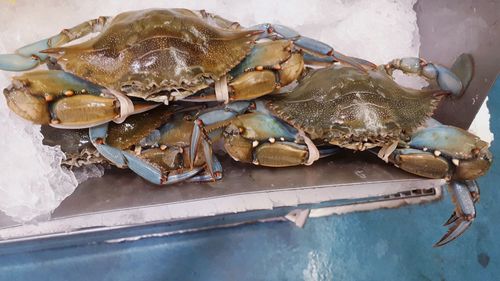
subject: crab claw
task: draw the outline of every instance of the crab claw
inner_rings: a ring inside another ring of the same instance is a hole
[[[13,71],[19,71],[28,70],[34,68],[40,64],[40,59],[36,57],[27,57],[17,54],[0,54],[0,70]]]
[[[228,104],[221,108],[217,108],[203,113],[194,121],[194,125],[191,137],[190,150],[189,148],[190,162],[193,166],[195,160],[200,142],[203,143],[205,155],[209,152],[210,139],[209,132],[206,127],[217,123],[226,121],[250,109],[255,108],[255,103],[246,101],[241,101]],[[207,160],[209,164],[209,168],[213,177],[213,170],[210,164],[212,162]]]
[[[473,203],[477,203],[479,201],[480,195],[480,191],[478,185],[474,182],[470,183],[468,183],[468,187],[471,195],[472,197]],[[456,211],[450,217],[444,224],[443,226],[447,226],[453,223],[459,218]]]
[[[70,129],[87,128],[113,121],[119,123],[123,122],[126,117],[149,110],[159,105],[151,103],[139,103],[133,104],[131,100],[123,94],[113,90],[103,88],[73,75],[59,70],[51,70],[49,71],[33,71],[13,78],[12,84],[3,91],[8,107],[19,116],[36,124],[49,124],[54,127]]]
[[[83,37],[93,32],[100,32],[109,21],[110,17],[100,17],[98,18],[87,21],[68,29],[63,29],[60,33],[48,38],[29,44],[18,49],[12,54],[0,54],[0,70],[15,71],[24,71],[32,69],[42,63],[46,62],[49,57],[48,52],[44,52],[44,50],[60,46],[72,41]]]
[[[61,38],[59,34],[50,39],[46,39],[35,42],[27,45],[18,49],[12,54],[0,54],[0,70],[13,71],[24,71],[29,70],[34,68],[46,60],[48,56],[39,51],[49,48],[51,46],[51,42],[59,42]]]
[[[199,120],[196,120],[194,125],[190,144],[191,142],[189,153],[190,159],[190,168],[192,168],[193,167],[197,152],[200,141],[202,137],[203,124],[202,120],[198,119]]]
[[[37,124],[50,124],[56,127],[75,128],[86,128],[108,122],[114,118],[118,113],[116,98],[112,96],[102,96],[102,88],[68,73],[60,71],[33,71],[13,78],[12,84],[3,91],[8,107],[18,115],[25,119]]]
[[[445,67],[438,64],[427,62],[421,58],[413,57],[409,57],[393,60],[384,66],[388,74],[392,75],[392,71],[397,69],[410,74],[416,74],[428,80],[431,85],[449,93],[454,97],[460,97],[464,92],[470,83],[474,69],[474,63],[471,54],[461,54],[456,60],[451,69]]]
[[[450,192],[456,207],[455,211],[445,225],[453,224],[448,231],[433,247],[440,247],[452,241],[457,238],[467,230],[467,229],[472,223],[476,216],[476,212],[474,204],[478,199],[478,187],[475,181],[452,181],[449,185]]]
[[[457,212],[453,212],[449,219],[443,224],[443,226],[447,226],[450,225],[455,222],[458,218],[457,214],[455,213]]]

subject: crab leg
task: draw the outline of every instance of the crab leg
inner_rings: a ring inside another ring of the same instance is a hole
[[[247,113],[246,109],[235,111],[228,111],[227,108],[211,111],[206,114],[201,114],[195,122],[190,149],[191,160],[193,164],[193,155],[196,155],[200,141],[202,144],[206,159],[209,159],[211,139],[218,137],[213,133],[223,129],[224,146],[229,155],[237,161],[272,167],[283,167],[299,165],[309,165],[319,158],[334,154],[339,150],[335,147],[327,146],[317,148],[307,136],[285,123],[268,114],[262,107],[261,103],[257,103],[256,107],[250,107]]]
[[[397,148],[389,157],[389,161],[405,171],[425,177],[432,178],[445,178],[455,180],[473,180],[485,174],[488,170],[492,161],[492,156],[487,143],[481,140],[476,136],[462,129],[456,127],[440,125],[439,126],[422,129],[413,134],[411,141],[407,143],[408,148]]]
[[[249,113],[237,117],[224,129],[224,145],[225,149],[234,160],[259,165],[270,167],[286,167],[300,165],[310,165],[319,158],[330,156],[338,152],[340,148],[329,146],[329,145],[318,147],[302,132],[295,129],[271,116],[257,111]]]
[[[317,56],[307,53],[303,54],[304,61],[312,65],[324,65],[328,66],[338,61],[343,62],[349,61],[348,64],[356,66],[358,68],[362,67],[365,69],[371,69],[376,68],[376,65],[366,60],[354,57],[348,57],[337,52],[336,51],[335,56],[324,56],[326,57]]]
[[[453,224],[448,231],[434,246],[439,247],[444,245],[452,241],[457,238],[467,230],[467,229],[472,223],[476,216],[476,211],[474,205],[475,201],[472,195],[473,190],[478,190],[478,187],[475,181],[452,181],[449,185],[449,189],[456,207],[454,214],[457,217],[451,222]]]
[[[330,156],[338,152],[340,148],[327,146],[319,148],[288,141],[278,140],[272,137],[265,141],[260,142],[239,136],[226,136],[224,146],[228,153],[234,160],[269,167],[287,167],[301,165],[309,165],[319,158]]]
[[[458,97],[462,95],[472,78],[473,66],[472,56],[468,54],[462,54],[457,59],[451,69],[449,69],[441,65],[427,62],[420,58],[410,57],[393,60],[383,67],[390,76],[395,69],[400,70],[406,73],[419,75],[429,81],[434,81],[435,85],[433,85],[451,93],[454,97]]]
[[[216,181],[222,179],[222,166],[218,159],[214,156],[213,155],[212,160],[213,160],[211,165],[213,170],[212,173],[206,170],[186,180],[186,181],[191,182],[205,182]]]
[[[355,67],[361,69],[372,69],[376,67],[373,63],[363,60],[347,56],[335,50],[329,45],[325,43],[302,35],[291,28],[282,25],[266,23],[253,26],[248,29],[253,30],[259,30],[264,31],[259,37],[259,39],[266,38],[272,39],[277,38],[287,39],[293,41],[295,45],[299,47],[309,55],[304,55],[305,62],[313,64],[316,63],[332,63],[338,61]]]
[[[9,108],[21,117],[37,124],[48,124],[54,127],[75,129],[80,128],[87,128],[109,122],[109,121],[122,122],[127,116],[149,110],[159,104],[143,103],[132,104],[129,98],[119,93],[103,88],[66,72],[55,70],[43,70],[30,72],[14,78],[12,84],[3,91]]]
[[[203,142],[203,147],[211,147],[209,132],[207,131],[206,126],[215,125],[212,129],[215,130],[224,126],[224,123],[238,115],[244,113],[249,109],[255,107],[254,103],[243,101],[241,102],[235,102],[227,105],[222,108],[208,111],[198,116],[194,123],[193,131],[191,136],[190,149],[190,163],[193,165],[200,142]],[[208,149],[203,149],[206,154]],[[214,169],[209,166],[210,171]]]
[[[479,187],[475,181],[465,181],[465,183],[470,192],[471,197],[474,204],[478,202],[480,197],[480,192]],[[456,210],[444,224],[444,226],[447,226],[455,222],[459,217],[457,214]]]
[[[210,150],[210,166],[212,170],[209,176],[205,173],[199,176],[194,177],[204,170],[204,166],[194,167],[184,171],[177,169],[168,170],[162,167],[161,163],[155,163],[155,156],[159,154],[165,155],[170,152],[166,149],[153,149],[151,154],[146,153],[137,155],[131,152],[123,150],[106,143],[106,139],[108,136],[108,123],[102,125],[90,128],[89,133],[90,139],[92,143],[103,157],[107,159],[115,165],[121,168],[129,168],[148,181],[160,185],[167,185],[191,179],[193,181],[210,181],[220,179],[222,176],[221,166],[218,160],[212,155]],[[211,176],[213,174],[216,176]]]
[[[36,67],[41,63],[46,61],[49,56],[42,52],[47,49],[61,46],[67,43],[85,36],[91,33],[101,31],[109,21],[110,17],[99,17],[99,18],[87,21],[69,29],[64,29],[58,34],[49,38],[27,45],[18,49],[12,54],[0,54],[0,69],[8,71],[25,71]]]
[[[203,170],[203,167],[195,167],[187,171],[178,174],[174,172],[168,172],[166,173],[157,167],[130,153],[126,152],[122,152],[126,160],[128,167],[140,176],[152,183],[159,185],[166,185],[184,181],[194,176]]]
[[[279,92],[281,88],[286,86],[299,79],[304,69],[304,62],[303,55],[293,49],[291,41],[287,40],[274,40],[276,41],[260,42],[254,46],[248,56],[229,72],[230,81],[225,76],[214,83],[214,87],[204,90],[200,93],[186,98],[185,100],[194,101],[224,101],[227,103],[231,101],[246,100],[252,100],[265,95]]]
[[[106,144],[105,142],[107,135],[109,123],[106,123],[101,125],[93,127],[89,129],[89,136],[92,143],[96,148],[100,154],[111,162],[115,165],[120,168],[126,168],[127,166],[126,160],[122,152],[122,150]]]
[[[50,124],[75,128],[79,128],[93,126],[111,121],[119,113],[115,98],[104,94],[102,88],[68,73],[54,70],[55,71],[38,71],[30,72],[14,78],[11,86],[5,89],[4,92],[9,108],[22,117],[37,124]]]
[[[475,217],[474,203],[479,200],[479,188],[474,180],[487,172],[491,164],[492,156],[488,149],[488,144],[481,140],[476,136],[462,129],[450,126],[438,125],[436,126],[422,129],[414,133],[406,148],[397,148],[389,157],[389,161],[405,171],[428,178],[444,178],[448,180],[449,189],[456,207],[455,211],[447,221],[444,226],[453,224],[447,234],[434,246],[441,246],[453,240],[462,234],[470,225]]]

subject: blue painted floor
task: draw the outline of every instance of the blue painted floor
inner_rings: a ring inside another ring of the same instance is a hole
[[[432,248],[433,243],[446,231],[441,225],[449,216],[453,208],[449,198],[434,204],[352,214],[309,220],[304,229],[293,227],[288,223],[270,223],[201,232],[179,236],[145,239],[134,242],[66,248],[13,255],[0,255],[0,280],[230,280],[498,280],[500,276],[500,227],[497,216],[500,212],[500,191],[495,189],[500,180],[497,160],[488,175],[479,180],[482,190],[481,202],[477,207],[478,217],[469,231],[457,240],[442,248]],[[500,137],[500,78],[490,94],[489,108],[492,114],[492,131]],[[500,145],[496,140],[492,147],[493,155],[499,155]]]

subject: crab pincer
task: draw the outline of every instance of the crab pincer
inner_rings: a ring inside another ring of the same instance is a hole
[[[455,211],[445,224],[445,226],[451,225],[449,231],[434,246],[442,246],[460,236],[472,223],[476,215],[474,204],[479,200],[479,187],[475,180],[486,173],[490,168],[492,161],[492,155],[488,148],[488,144],[472,134],[462,129],[450,126],[439,125],[433,127],[421,129],[414,134],[408,144],[409,148],[396,149],[389,160],[400,168],[411,173],[430,178],[445,178],[455,207]]]
[[[448,231],[439,241],[434,244],[435,247],[440,247],[456,239],[468,229],[476,217],[475,203],[479,200],[479,188],[474,180],[468,180],[466,181],[453,181],[448,184],[450,194],[451,192],[452,199],[456,206],[456,210],[445,224],[444,226],[451,225]]]
[[[69,73],[57,70],[46,71],[42,70],[27,73],[13,78],[11,85],[3,91],[9,108],[18,115],[36,124],[49,125],[54,127],[68,129],[87,128],[113,121],[120,123],[129,115],[144,112],[159,105],[143,101],[134,103],[126,96],[119,92],[101,87]]]
[[[63,29],[60,33],[48,38],[29,44],[18,49],[13,54],[0,54],[0,69],[10,71],[24,71],[32,69],[47,61],[50,57],[44,50],[61,46],[67,43],[85,36],[92,33],[101,31],[107,24],[110,18],[108,17],[98,17],[100,18],[90,20],[68,29]]]
[[[452,94],[455,98],[460,97],[468,86],[473,74],[473,60],[471,54],[461,54],[455,61],[451,69],[449,69],[439,64],[427,62],[420,58],[410,57],[393,60],[384,66],[385,70],[390,74],[397,69],[409,74],[417,74],[431,82],[434,87],[439,88]]]

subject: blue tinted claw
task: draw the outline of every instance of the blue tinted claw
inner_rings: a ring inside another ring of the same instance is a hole
[[[438,87],[451,93],[453,97],[460,97],[468,86],[472,78],[474,66],[473,60],[471,54],[461,54],[455,61],[451,69],[445,67],[437,64],[429,63],[423,63],[422,74],[428,78],[436,79]]]
[[[472,221],[460,220],[459,221],[455,223],[441,239],[435,244],[434,243],[434,247],[439,247],[443,246],[457,238],[462,234],[469,228],[472,223]]]
[[[461,95],[464,88],[459,78],[450,70],[449,69],[439,65],[435,65],[438,74],[437,77],[437,82],[440,88],[447,91],[451,92],[453,96],[457,97]]]
[[[221,163],[219,161],[215,155],[213,155],[213,160],[212,164],[213,170],[214,180],[218,180],[222,179],[222,172],[223,172]]]
[[[110,161],[116,166],[122,168],[126,168],[127,164],[122,150],[116,148],[105,144],[105,140],[107,136],[108,127],[108,123],[103,124],[89,129],[89,136],[92,143],[103,157],[104,157]]]
[[[175,171],[171,171],[163,172],[160,168],[137,156],[104,143],[107,136],[108,127],[108,123],[102,125],[90,128],[89,133],[90,139],[92,143],[103,157],[107,159],[115,165],[121,168],[127,167],[143,178],[152,183],[160,185],[166,185],[184,181],[194,176],[203,170],[203,167],[195,167],[186,171],[179,173]]]
[[[472,181],[464,181],[466,185],[469,190],[470,194],[472,198],[473,203],[477,203],[479,200],[480,196],[480,192],[479,187],[476,182],[477,181],[470,180]],[[444,226],[447,226],[453,223],[459,218],[456,211],[450,217],[445,223]]]
[[[451,70],[460,80],[462,84],[462,92],[466,90],[470,83],[472,79],[474,70],[474,61],[471,55],[470,54],[466,54],[464,53],[459,56],[455,61],[451,68]]]
[[[0,69],[7,71],[21,71],[28,70],[34,68],[39,65],[40,61],[38,58],[29,56],[27,57],[17,54],[0,54]]]
[[[47,59],[48,55],[40,52],[41,51],[51,47],[51,39],[45,39],[25,46],[16,50],[14,54],[0,54],[0,69],[8,71],[24,71],[32,69],[36,67]],[[52,38],[56,42],[60,40],[60,35],[56,35],[56,36]]]
[[[436,79],[438,86],[442,89],[449,92],[454,96],[457,97],[461,95],[464,88],[459,78],[449,69],[443,66],[437,64],[427,63],[423,68],[423,74],[430,74],[428,78]]]
[[[455,222],[458,218],[457,214],[455,213],[457,212],[453,212],[449,219],[443,224],[443,226],[447,226],[450,225]]]
[[[201,138],[201,136],[203,128],[203,123],[201,120],[197,119],[193,127],[193,131],[191,137],[189,152],[190,167],[193,168],[198,148]]]
[[[254,30],[258,30],[265,31],[261,34],[259,39],[266,38],[274,38],[278,37],[282,39],[292,40],[296,45],[304,49],[309,52],[322,56],[332,56],[333,48],[327,44],[317,40],[307,37],[301,35],[296,31],[289,27],[277,24],[271,24],[267,23],[250,27],[249,29]]]
[[[245,101],[237,101],[239,102],[234,102],[227,105],[222,108],[212,110],[202,113],[194,123],[193,131],[191,136],[190,151],[190,165],[193,165],[198,149],[199,144],[202,137],[206,140],[209,140],[209,133],[205,131],[205,125],[209,125],[228,120],[236,116],[245,112],[250,109],[252,109],[256,106],[253,102]]]
[[[304,53],[303,55],[304,61],[308,64],[316,65],[317,64],[331,65],[331,64],[336,62],[337,60],[332,56],[321,57],[313,55],[308,53]]]
[[[368,61],[360,59],[353,57],[347,56],[339,52],[334,50],[331,46],[327,44],[322,42],[308,37],[303,36],[293,41],[297,46],[301,48],[307,53],[309,53],[308,56],[304,55],[304,60],[309,63],[319,62],[322,63],[327,63],[340,62],[352,66],[361,70],[370,69],[376,68],[376,65]]]
[[[295,40],[294,39],[294,44],[306,50],[314,53],[321,56],[329,56],[333,55],[333,48],[327,44],[317,40],[308,37],[302,36],[301,37]]]
[[[470,192],[477,189],[477,185],[472,181],[452,181],[449,185],[449,189],[454,200],[456,208],[455,215],[458,218],[454,219],[450,218],[453,224],[448,231],[434,246],[439,247],[444,245],[452,241],[457,238],[467,230],[467,229],[472,223],[476,216],[476,212],[474,204],[476,202]]]
[[[87,21],[69,29],[65,29],[57,35],[27,45],[16,50],[14,54],[4,54],[0,55],[0,70],[13,71],[24,71],[32,69],[39,65],[40,63],[45,62],[49,55],[45,51],[49,51],[50,48],[59,47],[74,40],[85,36],[93,32],[100,31],[108,21],[110,19],[106,17],[100,17],[100,18]]]
[[[320,154],[320,158],[328,157],[336,154],[340,152],[341,150],[341,148],[336,146],[328,146],[326,147],[318,147],[318,150]]]
[[[128,167],[141,177],[152,183],[159,185],[167,185],[176,183],[184,181],[194,176],[204,169],[201,167],[196,167],[187,171],[181,173],[169,172],[164,173],[158,168],[138,157],[132,154],[127,152],[123,152],[124,157],[126,158]]]
[[[192,177],[187,180],[189,182],[207,182],[216,181],[222,179],[222,165],[214,155],[212,158],[213,162],[212,163],[213,175],[209,172],[208,171],[204,171]]]
[[[258,39],[269,38],[269,37],[278,35],[283,38],[288,39],[292,39],[300,37],[300,34],[296,31],[288,27],[282,25],[276,24],[265,23],[263,24],[259,24],[248,28],[248,30],[258,30],[263,31],[258,38]]]
[[[480,139],[476,136],[460,128],[452,126],[438,125],[438,126],[421,129],[413,134],[409,143],[410,147],[419,149],[432,151],[438,155],[442,154],[449,158],[460,160],[484,159],[491,162],[491,153],[488,149],[488,143]],[[488,166],[484,168],[489,168],[489,164]]]
[[[400,59],[396,59],[384,66],[390,75],[394,69],[398,69],[406,73],[411,73],[420,75],[430,81],[434,81],[436,86],[445,91],[451,93],[453,97],[458,97],[462,95],[472,78],[473,68],[473,62],[472,57],[468,54],[463,54],[458,57],[451,69],[445,67],[441,65],[427,62],[419,58],[413,57],[409,57]]]
[[[375,65],[367,61],[347,56],[335,51],[331,46],[323,42],[301,35],[296,31],[291,28],[282,25],[265,23],[267,24],[261,24],[248,28],[251,30],[256,30],[265,31],[260,35],[259,39],[265,38],[274,39],[284,39],[292,41],[298,47],[305,52],[304,59],[307,63],[313,64],[317,63],[324,64],[332,63],[338,61],[352,66],[362,70],[375,68]]]
[[[202,142],[203,150],[204,155],[207,166],[208,171],[212,177],[215,177],[214,174],[215,173],[213,163],[214,163],[213,156],[212,144],[208,138],[204,136],[201,141]]]

